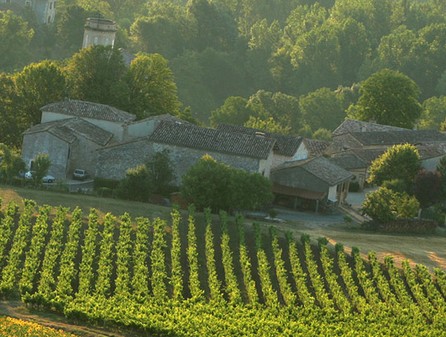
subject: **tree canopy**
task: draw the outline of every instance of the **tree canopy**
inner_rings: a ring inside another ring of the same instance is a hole
[[[409,185],[411,183],[421,167],[421,163],[420,156],[416,147],[410,144],[401,144],[399,145],[395,145],[391,147],[383,154],[373,161],[370,167],[368,182],[373,184],[380,185],[385,181],[396,179],[400,179]]]
[[[360,91],[360,96],[357,103],[349,107],[347,115],[351,118],[368,121],[375,121],[376,123],[408,128],[412,128],[419,117],[421,113],[421,105],[418,100],[419,98],[419,90],[415,82],[402,73],[388,69],[384,69],[371,76],[361,84]]]

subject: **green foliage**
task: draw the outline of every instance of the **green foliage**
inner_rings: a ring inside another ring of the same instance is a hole
[[[121,53],[118,49],[109,47],[99,46],[93,46],[81,50],[70,58],[66,67],[68,85],[71,98],[104,104],[108,104],[115,107],[123,109],[127,108],[129,100],[129,90],[128,85],[125,80],[127,72]]]
[[[210,121],[211,125],[214,127],[218,126],[218,124],[228,124],[241,125],[245,124],[253,113],[253,111],[247,107],[247,101],[245,98],[238,96],[229,96],[225,101],[223,105],[216,109],[211,112]]]
[[[386,180],[399,179],[403,180],[408,186],[412,182],[415,176],[421,168],[421,163],[419,154],[417,149],[414,145],[408,144],[399,144],[391,147],[383,154],[372,162],[370,169],[370,174],[368,178],[368,182],[373,184],[380,185]]]
[[[0,144],[0,158],[1,156],[0,165],[0,182],[12,183],[14,177],[18,175],[20,171],[25,171],[25,164],[21,158],[19,153],[15,151],[6,145],[1,143]]]
[[[11,70],[26,63],[30,55],[28,48],[33,37],[34,31],[25,20],[25,19],[9,10],[5,11],[1,10],[0,13],[0,45],[2,45],[2,52],[0,56],[0,69],[5,70]]]
[[[166,114],[178,115],[179,111],[180,103],[177,96],[177,90],[172,71],[169,69],[167,60],[159,54],[138,54],[131,64],[129,69],[128,82],[129,92],[127,109],[132,113],[136,115],[139,120],[150,116]]]
[[[273,117],[269,117],[265,119],[261,119],[260,117],[256,117],[250,116],[248,120],[244,123],[244,126],[250,128],[259,129],[267,132],[281,134],[289,134],[291,130],[292,129],[288,126],[283,126],[276,122]]]
[[[421,106],[418,100],[419,94],[419,89],[416,83],[404,74],[400,72],[388,69],[384,69],[377,72],[371,76],[361,84],[360,92],[361,96],[356,104],[349,107],[347,114],[350,118],[368,121],[372,120],[380,124],[397,126],[399,127],[412,128],[419,117],[421,113]]]
[[[438,97],[432,97],[424,101],[422,105],[423,110],[420,119],[418,123],[420,129],[440,129],[442,124],[446,118],[446,96],[442,96]]]
[[[216,161],[210,155],[205,155],[193,166],[189,170],[183,177],[181,190],[184,197],[194,204],[199,209],[203,209],[208,207],[214,212],[221,210],[231,211],[237,209],[257,209],[269,203],[272,199],[271,184],[268,179],[257,173],[250,173],[245,171],[232,168]]]
[[[51,161],[48,154],[46,153],[40,153],[36,155],[36,156],[33,160],[32,170],[34,171],[32,177],[35,184],[40,184],[42,180],[43,177],[47,174],[49,169],[51,165]]]
[[[47,104],[59,101],[63,99],[67,96],[67,88],[65,76],[61,67],[57,62],[47,60],[37,63],[33,63],[23,68],[23,70],[15,75],[16,92],[19,98],[19,102],[16,113],[19,117],[20,126],[24,130],[30,126],[40,123],[41,119],[41,113],[40,108]]]
[[[420,207],[420,204],[414,196],[410,196],[406,193],[397,193],[385,187],[381,187],[375,191],[368,193],[362,205],[362,212],[378,222],[383,223],[389,222],[398,219],[403,219],[415,217]]]
[[[327,88],[322,88],[301,97],[299,99],[299,105],[302,116],[306,124],[308,124],[312,130],[324,129],[333,130],[345,119],[345,114],[341,95]]]
[[[172,164],[167,150],[155,153],[151,161],[143,165],[139,165],[134,168],[128,169],[126,173],[126,178],[120,181],[117,190],[118,197],[125,199],[140,201],[148,201],[149,197],[154,193],[166,195],[172,190],[171,184],[174,177],[173,173]]]
[[[152,180],[152,176],[146,165],[141,165],[127,170],[126,177],[120,182],[117,193],[118,197],[125,199],[147,202],[153,190]]]

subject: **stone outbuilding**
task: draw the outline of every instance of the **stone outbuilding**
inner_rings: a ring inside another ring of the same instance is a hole
[[[271,180],[273,184],[273,191],[277,196],[285,197],[286,200],[291,201],[294,208],[299,207],[311,207],[318,211],[320,205],[344,203],[347,196],[350,181],[353,176],[350,172],[333,163],[328,159],[324,157],[317,157],[304,160],[294,161],[284,163],[272,170],[271,175]]]
[[[40,153],[47,153],[51,162],[49,173],[58,179],[63,179],[72,174],[75,168],[82,168],[93,172],[96,166],[97,154],[96,150],[105,146],[111,142],[113,137],[112,133],[102,129],[95,125],[77,117],[72,118],[57,120],[50,122],[39,124],[28,129],[23,135],[22,158],[29,169],[32,169],[33,159]]]

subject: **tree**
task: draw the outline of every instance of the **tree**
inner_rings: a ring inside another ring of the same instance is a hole
[[[68,6],[61,11],[58,4],[56,19],[56,36],[59,44],[60,44],[67,56],[71,55],[79,50],[82,46],[85,22],[89,15],[87,11],[81,7],[76,5],[72,5]]]
[[[30,55],[29,45],[34,35],[34,30],[28,27],[28,23],[21,17],[16,15],[11,11],[0,11],[0,44],[2,47],[2,51],[0,54],[0,69],[5,70],[11,70],[21,65],[26,64]]]
[[[111,48],[112,47],[96,46],[83,49],[72,56],[69,60],[66,68],[70,97],[77,99],[105,104],[124,109],[128,106],[129,89],[125,77],[127,74],[127,69],[125,65],[120,50]]]
[[[368,121],[372,120],[380,124],[390,125],[408,128],[412,128],[421,113],[421,106],[418,100],[419,90],[415,82],[405,75],[399,72],[388,69],[384,69],[371,76],[361,84],[360,92],[360,96],[357,104],[350,106],[347,112],[348,117],[355,119]]]
[[[15,151],[6,145],[1,143],[0,144],[0,181],[10,183],[13,181],[14,177],[18,176],[19,172],[25,170],[25,164],[21,158],[19,153]]]
[[[232,49],[236,43],[238,34],[236,24],[234,20],[229,14],[228,10],[222,6],[218,6],[213,2],[206,0],[189,0],[186,5],[188,14],[193,20],[197,28],[196,31],[197,32],[195,45],[197,50],[201,51],[207,48],[212,48],[216,50],[227,51]]]
[[[301,96],[299,99],[299,107],[306,124],[309,125],[312,130],[316,130],[322,128],[330,130],[334,130],[345,118],[345,113],[343,107],[342,96],[333,91],[328,88],[321,88],[306,95]]]
[[[423,209],[436,203],[441,200],[442,196],[442,186],[441,182],[442,178],[441,174],[437,171],[428,171],[423,169],[419,171],[415,177],[414,182],[414,194]]]
[[[128,85],[130,93],[128,110],[133,113],[140,119],[150,116],[165,114],[178,115],[180,104],[177,94],[177,89],[172,72],[168,66],[167,60],[159,54],[138,54],[129,67]]]
[[[32,178],[35,184],[37,185],[41,184],[42,180],[45,175],[47,175],[49,169],[51,165],[51,160],[49,159],[49,155],[46,153],[40,153],[36,155],[36,156],[33,160],[32,168],[31,168],[33,172]]]
[[[40,108],[44,105],[62,100],[67,94],[66,82],[65,77],[59,65],[52,61],[44,61],[37,63],[33,63],[27,66],[20,72],[16,74],[15,78],[16,90],[18,97],[18,103],[16,107],[16,112],[20,118],[20,124],[23,131],[31,125],[39,124],[41,120],[41,113]]]
[[[226,165],[218,162],[208,155],[204,155],[195,165],[194,164],[182,178],[181,194],[192,203],[200,210],[205,208],[209,208],[214,212],[221,210],[228,210],[230,207],[231,192],[230,194],[231,179],[230,168]]]
[[[225,101],[223,105],[216,109],[211,112],[210,122],[213,127],[215,127],[219,124],[225,123],[227,124],[242,125],[249,120],[250,115],[254,113],[251,109],[247,107],[247,101],[245,98],[238,96],[229,96]]]
[[[440,129],[441,123],[445,121],[446,117],[446,96],[442,96],[440,97],[432,97],[424,101],[422,105],[423,110],[420,118],[418,122],[419,129]]]
[[[385,180],[400,179],[407,183],[408,185],[412,183],[421,166],[420,156],[416,147],[410,144],[402,144],[398,145],[395,145],[391,147],[383,154],[373,161],[370,167],[370,174],[367,182],[380,186]]]
[[[271,116],[264,119],[260,117],[258,117],[250,116],[248,120],[244,123],[244,126],[250,128],[262,130],[271,133],[283,134],[285,135],[290,133],[291,129],[290,127],[286,125],[282,125],[276,121]]]
[[[19,103],[19,99],[16,91],[14,78],[13,75],[9,75],[4,73],[0,73],[0,141],[10,146],[18,146],[22,140],[22,133],[24,130],[17,114],[16,109]]]
[[[172,163],[169,157],[169,150],[164,150],[161,152],[157,152],[152,159],[152,161],[146,164],[152,173],[152,181],[154,189],[153,192],[159,194],[163,195],[167,195],[172,189],[171,185],[174,178]]]
[[[296,97],[279,92],[274,93],[260,90],[250,96],[247,103],[247,107],[253,112],[253,116],[262,121],[267,121],[271,116],[273,121],[279,125],[284,130],[290,128],[290,133],[296,133],[302,127],[301,123],[299,105],[299,101]]]
[[[189,170],[183,177],[181,191],[182,195],[199,209],[209,208],[214,212],[221,210],[231,211],[243,209],[257,209],[268,204],[272,199],[271,184],[269,180],[258,173],[250,173],[242,170],[236,169],[216,161],[210,155],[205,155],[194,165]]]

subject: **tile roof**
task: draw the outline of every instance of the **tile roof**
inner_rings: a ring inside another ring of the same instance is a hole
[[[438,131],[434,130],[407,130],[403,131],[381,131],[359,132],[353,132],[350,134],[364,146],[379,145],[393,145],[407,143],[416,145],[421,143],[442,142],[446,142],[446,135]]]
[[[246,134],[242,133],[232,133],[214,129],[201,127],[188,123],[179,122],[161,121],[152,134],[148,138],[150,141],[155,142],[191,148],[231,154],[261,159],[266,159],[269,155],[273,148],[275,140],[266,137]]]
[[[393,126],[385,125],[369,122],[361,121],[350,119],[345,119],[332,133],[333,135],[337,135],[345,133],[354,132],[359,132],[382,131],[399,131],[410,130],[402,128]]]
[[[276,141],[274,148],[274,153],[285,156],[292,157],[296,152],[298,148],[302,142],[303,138],[298,136],[284,135],[275,133],[271,133],[258,129],[250,128],[238,125],[226,124],[219,124],[216,129],[227,132],[234,132],[247,134],[252,135],[261,134],[269,138],[275,139]]]
[[[304,170],[320,179],[329,185],[334,186],[345,181],[349,179],[353,176],[350,172],[332,162],[328,158],[322,157],[318,157],[305,160],[293,161],[283,163],[273,170],[275,172],[283,170],[291,169],[295,168]]]
[[[311,156],[315,157],[323,155],[325,151],[329,146],[331,143],[327,141],[306,138],[303,140],[306,147],[309,152],[310,156]]]
[[[59,113],[78,117],[89,118],[108,121],[125,123],[130,122],[136,119],[136,116],[129,113],[107,105],[79,100],[66,100],[57,102],[46,105],[40,109],[41,111]]]
[[[104,146],[111,140],[113,134],[98,127],[80,118],[70,118],[36,125],[27,130],[24,134],[32,134],[36,133],[47,132],[71,144],[81,136],[97,144]]]
[[[188,122],[167,113],[165,114],[158,115],[152,116],[150,116],[146,118],[130,122],[129,125],[134,124],[138,124],[142,122],[151,120],[160,121],[169,121],[173,122],[190,123]]]
[[[369,164],[367,162],[360,158],[352,152],[349,151],[347,152],[337,154],[329,159],[330,161],[339,166],[347,170],[358,169],[366,168]]]

